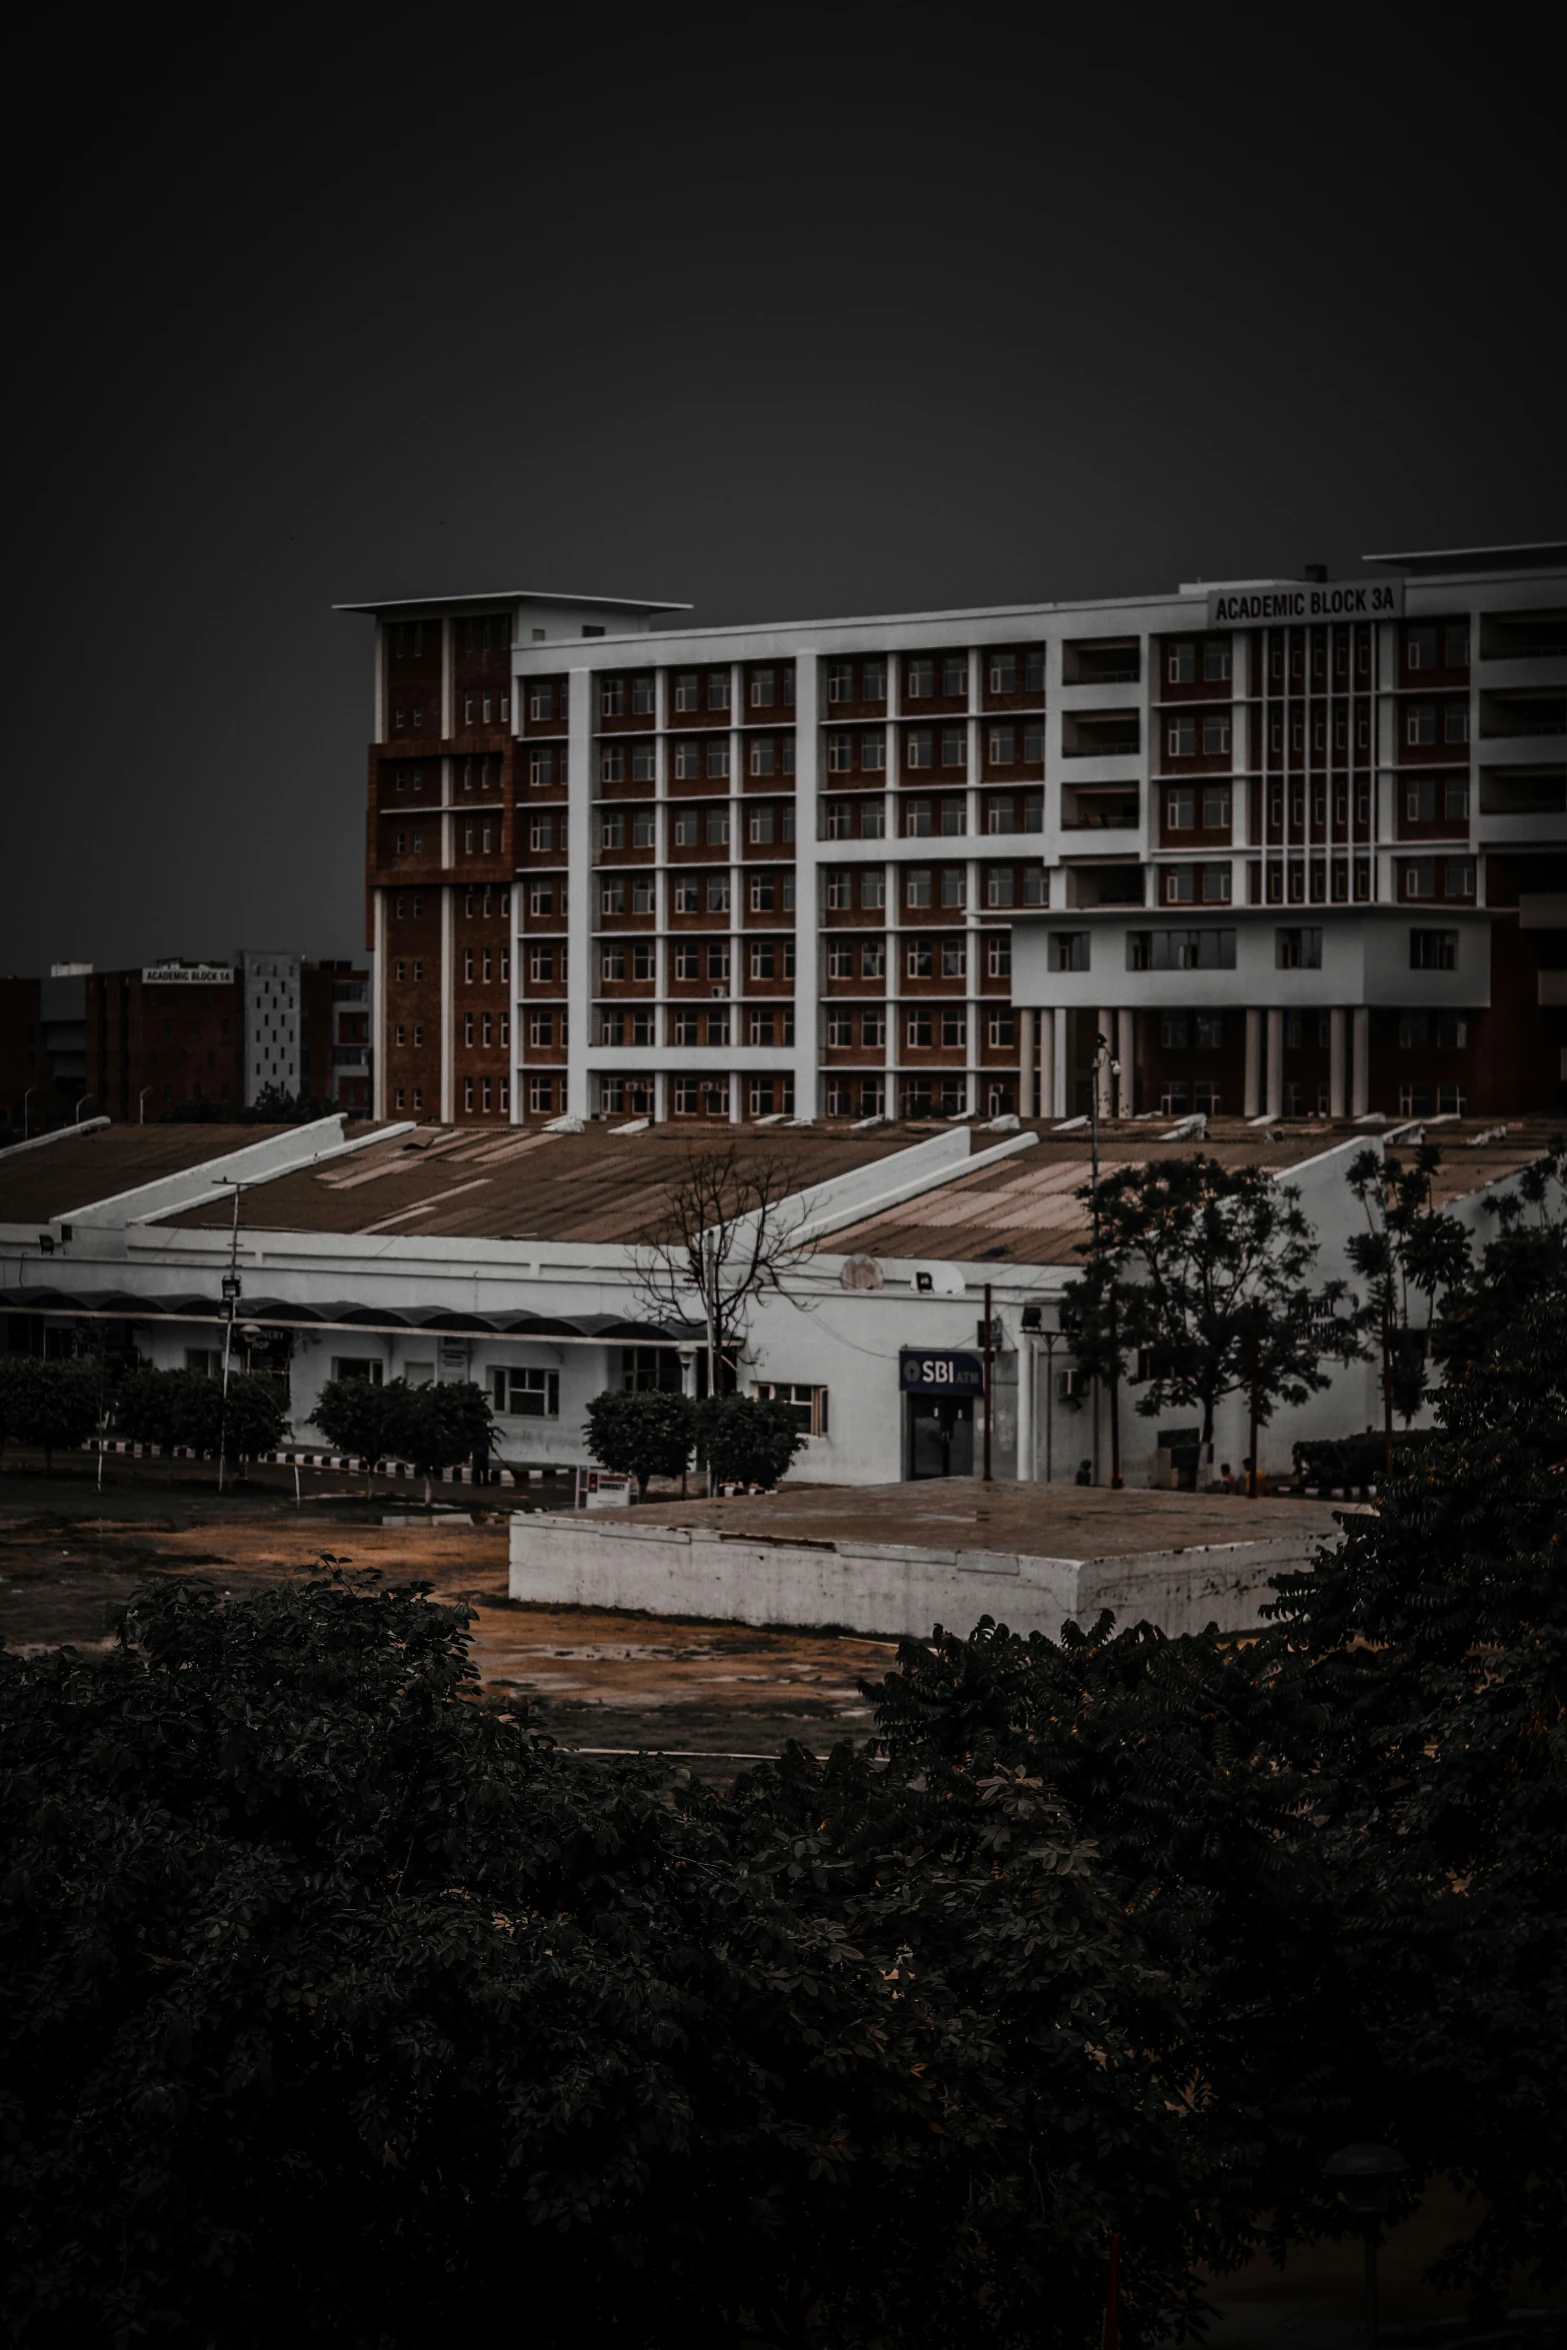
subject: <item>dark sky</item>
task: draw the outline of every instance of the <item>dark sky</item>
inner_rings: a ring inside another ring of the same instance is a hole
[[[1098,594],[1326,564],[1347,575],[1364,551],[1563,536],[1562,151],[1542,13],[1399,7],[1087,9],[855,5],[548,10],[427,5],[122,12],[108,31],[66,12],[12,102],[38,114],[7,203],[11,430],[4,970],[281,943],[322,955],[359,951],[370,623],[330,614],[334,600],[514,586],[690,598],[704,622]]]

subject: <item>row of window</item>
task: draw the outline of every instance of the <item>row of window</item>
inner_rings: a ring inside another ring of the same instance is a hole
[[[1236,969],[1238,933],[1233,928],[1210,928],[1141,930],[1126,933],[1126,968],[1130,971]],[[1416,929],[1410,931],[1410,969],[1452,971],[1458,967],[1458,935],[1457,931]],[[1321,969],[1323,933],[1320,927],[1280,929],[1275,932],[1275,968],[1282,969]],[[1058,930],[1049,934],[1049,968],[1059,972],[1081,972],[1091,968],[1091,932]]]
[[[617,876],[602,880],[598,900],[602,917],[649,916],[656,912],[656,883],[652,876],[626,879]],[[707,873],[704,880],[675,880],[670,887],[671,906],[676,914],[693,914],[705,909],[708,913],[729,912],[732,903],[731,882],[729,871]],[[792,868],[779,872],[752,872],[744,884],[744,903],[750,913],[793,913],[796,908],[796,876]]]
[[[1265,869],[1263,896],[1268,903],[1349,903],[1352,880],[1355,902],[1371,901],[1371,864],[1369,858],[1359,857],[1353,860],[1316,858],[1269,862]],[[1251,868],[1253,902],[1257,900],[1258,867]]]
[[[673,809],[669,817],[670,841],[675,848],[728,846],[731,838],[730,808],[726,803]],[[600,854],[632,848],[649,850],[656,845],[656,812],[651,808],[637,808],[631,811],[605,810],[598,819],[598,848]],[[776,806],[763,802],[749,805],[745,817],[745,834],[750,845],[792,844],[795,839],[795,811],[792,801]],[[553,821],[546,816],[530,826],[530,847],[550,848]]]
[[[966,867],[954,866],[938,869],[907,867],[903,874],[903,902],[906,908],[924,910],[938,903],[943,909],[960,913],[968,905],[968,879]],[[883,871],[866,868],[857,874],[849,869],[832,869],[825,875],[824,900],[827,911],[850,911],[857,905],[866,912],[886,908],[886,877]],[[989,907],[1048,904],[1048,876],[1044,869],[1004,866],[987,868],[984,877],[984,901]]]
[[[673,745],[673,773],[676,780],[727,780],[731,773],[731,740],[726,734],[704,738],[683,738]],[[609,743],[600,747],[599,774],[601,785],[627,781],[651,783],[656,780],[656,744],[642,740],[629,745]],[[763,735],[748,738],[744,747],[747,770],[752,778],[795,774],[795,739],[792,734],[781,737]],[[567,781],[566,753],[543,748],[530,752],[529,786]]]
[[[795,1024],[793,1009],[757,1009],[741,1015],[726,1005],[703,1009],[679,1008],[666,1015],[668,1043],[679,1048],[728,1047],[739,1038],[752,1047],[794,1046]],[[604,1007],[598,1013],[598,1042],[605,1047],[653,1047],[657,1042],[658,1015],[652,1007]]]
[[[1471,859],[1451,858],[1442,860],[1424,859],[1407,862],[1402,869],[1403,895],[1406,900],[1428,900],[1440,896],[1450,899],[1473,899],[1476,891],[1476,864]]]

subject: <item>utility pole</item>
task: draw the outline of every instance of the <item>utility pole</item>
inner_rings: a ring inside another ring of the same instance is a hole
[[[1043,1331],[1046,1351],[1046,1428],[1045,1481],[1048,1487],[1053,1478],[1053,1355],[1054,1345],[1061,1332],[1057,1329]]]
[[[992,1481],[992,1406],[993,1358],[992,1286],[988,1281],[984,1286],[983,1364],[984,1396],[983,1462],[982,1476],[985,1482]]]
[[[218,1470],[218,1492],[224,1491],[226,1465],[227,1403],[231,1365],[233,1333],[241,1287],[237,1258],[238,1225],[242,1185],[235,1182],[229,1268],[222,1285],[226,1310],[220,1422],[220,1440]]]
[[[1393,1432],[1392,1341],[1393,1312],[1391,1252],[1388,1266],[1384,1273],[1382,1327],[1385,1453],[1385,1473],[1391,1476],[1393,1465]]]
[[[1101,1274],[1099,1215],[1099,1078],[1102,1064],[1111,1080],[1119,1076],[1121,1064],[1110,1056],[1110,1043],[1103,1033],[1096,1030],[1090,1085],[1092,1259],[1097,1293]],[[1118,1364],[1115,1353],[1116,1330],[1112,1289],[1110,1321],[1112,1364],[1110,1379],[1111,1431],[1111,1484],[1114,1489],[1122,1485],[1119,1461],[1118,1395]],[[1093,1414],[1093,1475],[1096,1486],[1099,1481],[1099,1406],[1100,1378],[1096,1371],[1094,1381]]]
[[[716,1263],[716,1236],[705,1232],[700,1239],[703,1270],[703,1300],[706,1323],[707,1391],[710,1402],[717,1395],[717,1319],[715,1291]],[[712,1463],[709,1458],[707,1469],[707,1492],[710,1499],[715,1491]]]
[[[1248,1498],[1257,1498],[1260,1491],[1258,1452],[1260,1412],[1260,1303],[1254,1296],[1250,1308],[1250,1468],[1248,1476]]]

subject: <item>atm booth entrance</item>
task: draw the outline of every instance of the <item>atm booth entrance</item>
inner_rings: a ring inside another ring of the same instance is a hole
[[[983,1360],[975,1353],[905,1349],[900,1351],[900,1385],[903,1396],[904,1428],[903,1432],[904,1476],[911,1480],[947,1477],[970,1477],[976,1472],[976,1407],[984,1393]]]

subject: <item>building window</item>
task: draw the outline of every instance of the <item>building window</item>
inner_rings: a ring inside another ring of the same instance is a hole
[[[1433,929],[1413,929],[1410,934],[1410,968],[1420,970],[1451,971],[1457,969],[1458,951],[1458,934],[1455,930]]]
[[[1167,789],[1165,796],[1165,815],[1166,829],[1170,831],[1190,829],[1196,826],[1197,794],[1191,786]]]
[[[869,911],[881,910],[885,908],[886,886],[885,872],[879,871],[867,871],[862,874],[860,900],[862,910]]]
[[[493,1408],[498,1415],[538,1418],[559,1416],[559,1373],[553,1370],[526,1368],[497,1367],[492,1370]]]
[[[788,1406],[798,1431],[808,1436],[820,1436],[828,1433],[828,1388],[795,1382],[753,1381],[752,1395],[760,1400],[782,1403]]]
[[[1127,934],[1127,969],[1135,971],[1159,970],[1232,969],[1236,967],[1236,933],[1233,929],[1206,928],[1135,931]]]
[[[949,769],[965,769],[967,762],[967,733],[965,728],[950,727],[942,730],[942,766]]]
[[[1283,970],[1304,969],[1320,969],[1322,965],[1322,930],[1316,927],[1280,929],[1275,932],[1276,968]]]
[[[927,727],[909,730],[905,738],[906,764],[910,769],[930,768],[933,763],[933,731]]]
[[[1057,972],[1085,971],[1090,968],[1090,934],[1085,931],[1053,931],[1049,939],[1049,968]]]
[[[906,873],[905,904],[912,908],[929,908],[932,903],[932,873],[930,869],[909,868]]]
[[[1168,645],[1166,656],[1166,671],[1167,681],[1172,684],[1185,684],[1194,682],[1196,675],[1196,646],[1194,642],[1184,641]]]
[[[700,705],[699,680],[696,672],[677,673],[675,688],[675,709],[680,712],[696,711]]]
[[[706,748],[705,770],[708,779],[727,779],[730,773],[730,744],[727,736],[707,742]]]
[[[1437,738],[1436,707],[1435,703],[1410,703],[1405,708],[1405,740],[1410,747],[1434,744]]]
[[[1206,715],[1203,721],[1202,748],[1205,756],[1227,755],[1231,748],[1231,720],[1227,714]]]
[[[710,712],[728,711],[730,705],[731,681],[730,672],[726,669],[709,672],[707,687],[707,706]]]
[[[1167,752],[1170,757],[1189,757],[1196,754],[1196,721],[1194,717],[1183,716],[1167,721]]]

